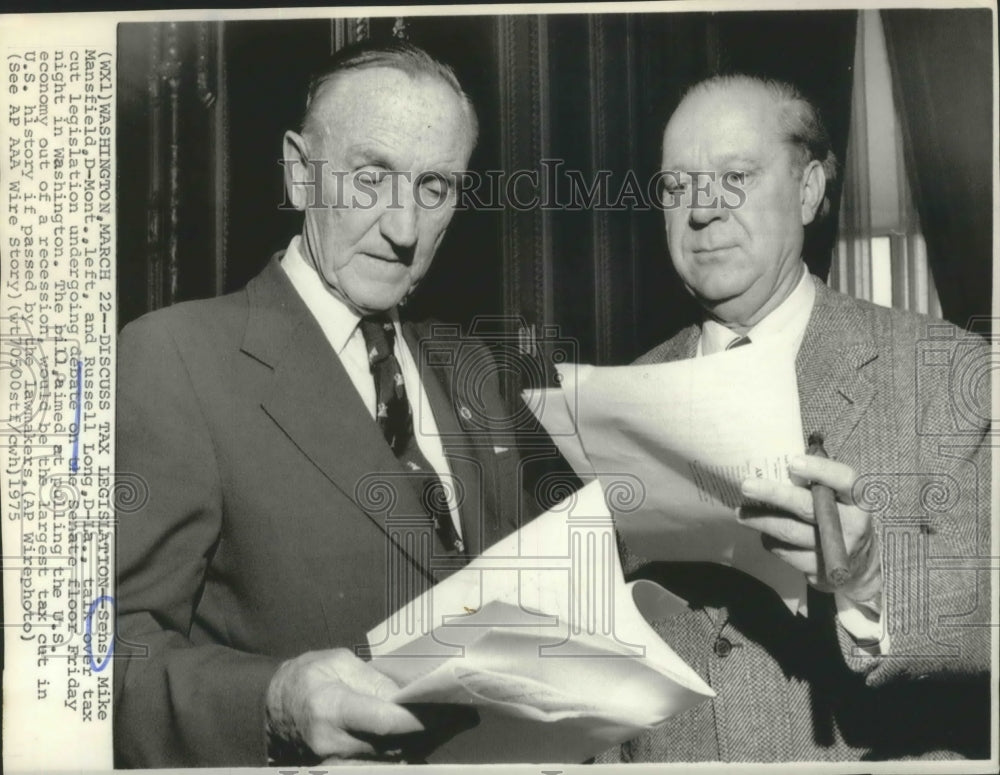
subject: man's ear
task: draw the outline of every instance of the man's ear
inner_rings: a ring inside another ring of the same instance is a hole
[[[316,183],[312,175],[306,141],[302,136],[290,130],[285,133],[283,140],[283,157],[284,181],[288,199],[294,208],[300,211],[306,210],[310,197],[315,195]]]
[[[826,185],[825,173],[820,162],[814,159],[810,161],[803,171],[801,181],[801,217],[803,226],[810,224],[815,218],[823,202]]]

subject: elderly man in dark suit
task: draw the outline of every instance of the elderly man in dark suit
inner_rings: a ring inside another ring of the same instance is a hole
[[[704,319],[641,357],[640,364],[709,356],[737,345],[781,348],[795,362],[804,432],[822,432],[831,460],[804,455],[791,461],[790,472],[802,486],[753,479],[743,482],[743,493],[763,506],[740,511],[742,523],[759,531],[766,547],[806,575],[810,585],[808,617],[791,616],[771,591],[734,569],[698,563],[655,563],[642,558],[642,547],[624,547],[626,573],[657,580],[689,601],[689,613],[656,625],[663,638],[719,693],[715,699],[606,754],[598,761],[799,761],[863,758],[987,756],[989,751],[989,578],[975,571],[977,561],[989,556],[989,405],[988,352],[983,341],[939,320],[861,302],[835,292],[808,273],[801,256],[805,228],[827,210],[826,187],[837,166],[816,109],[788,84],[741,76],[719,76],[690,88],[665,128],[662,163],[667,241],[677,273],[704,311]],[[851,577],[834,591],[827,583],[808,483],[829,485],[836,493]],[[934,559],[946,556],[954,562],[932,566]]]
[[[242,291],[218,299],[182,304],[146,316],[122,330],[119,347],[118,466],[147,480],[150,500],[144,511],[122,518],[118,533],[118,659],[116,663],[115,748],[117,766],[258,765],[409,756],[407,745],[426,723],[390,699],[396,686],[357,655],[368,631],[433,582],[515,527],[520,503],[517,453],[501,422],[506,414],[495,378],[464,386],[452,378],[461,358],[488,358],[483,349],[454,338],[434,343],[440,357],[430,363],[419,355],[428,328],[400,322],[396,309],[426,273],[454,212],[457,177],[464,171],[478,134],[474,110],[451,71],[415,47],[403,43],[345,49],[312,84],[303,129],[284,136],[286,183],[291,203],[305,214],[302,233]]]

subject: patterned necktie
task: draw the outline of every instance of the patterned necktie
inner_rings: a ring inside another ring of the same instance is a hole
[[[422,504],[430,515],[437,533],[445,547],[459,554],[464,553],[464,545],[455,528],[445,494],[444,486],[433,467],[421,452],[414,435],[412,413],[399,363],[394,354],[395,328],[388,315],[362,317],[360,325],[367,349],[369,365],[373,376],[377,400],[376,419],[390,448],[406,469],[412,472],[423,472],[427,475],[418,481]]]
[[[734,349],[742,346],[751,344],[751,341],[749,337],[744,335],[732,340],[727,344],[725,349],[728,350]]]

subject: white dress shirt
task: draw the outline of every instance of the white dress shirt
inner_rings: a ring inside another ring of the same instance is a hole
[[[803,263],[800,281],[787,298],[746,333],[751,343],[764,344],[782,349],[794,359],[797,355],[805,334],[815,301],[816,291],[807,269]],[[856,603],[838,593],[834,593],[839,617],[843,626],[859,641],[877,644],[866,648],[875,649],[873,653],[888,654],[888,634],[883,632],[881,621],[881,607],[879,599],[863,603]],[[711,355],[725,350],[727,346],[742,336],[718,322],[706,319],[702,324],[697,350],[697,356]]]
[[[361,317],[332,292],[314,268],[310,266],[299,250],[300,236],[294,236],[281,260],[281,265],[296,291],[319,324],[333,351],[339,359],[374,421],[376,414],[377,395],[367,356],[367,350],[359,324]],[[445,482],[450,481],[451,475],[431,407],[421,381],[416,363],[403,336],[396,309],[389,312],[395,327],[395,342],[394,353],[399,363],[414,419],[414,436],[419,448],[440,478]],[[451,515],[458,536],[462,535],[461,526],[453,487],[446,487]]]
[[[746,333],[752,343],[772,344],[795,356],[802,342],[815,300],[816,290],[803,263],[800,281],[786,299]],[[715,320],[705,320],[703,324],[698,346],[698,355],[709,355],[723,350],[741,336]]]

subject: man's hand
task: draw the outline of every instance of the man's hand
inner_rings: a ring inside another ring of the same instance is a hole
[[[425,727],[411,712],[388,700],[398,689],[396,683],[344,648],[307,653],[283,663],[273,677],[267,692],[268,732],[299,750],[307,749],[318,759],[336,760],[385,759],[400,758],[391,745],[380,746],[377,738],[420,732]]]
[[[741,523],[760,531],[765,548],[805,574],[809,583],[824,591],[834,591],[823,579],[823,564],[813,510],[813,501],[809,483],[816,482],[829,486],[836,493],[842,529],[849,560],[850,580],[836,591],[856,602],[871,602],[881,590],[881,573],[878,543],[870,515],[853,504],[852,489],[857,477],[853,469],[843,463],[811,455],[793,457],[788,472],[806,482],[803,486],[764,479],[747,478],[742,484],[743,494],[765,505],[741,508],[738,513]]]

